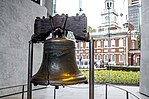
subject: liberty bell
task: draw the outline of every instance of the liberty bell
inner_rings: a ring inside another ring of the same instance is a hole
[[[75,45],[74,41],[68,40],[65,38],[66,34],[66,32],[64,32],[66,26],[66,29],[75,31],[75,33],[79,33],[81,32],[76,32],[76,30],[82,31],[86,26],[85,22],[86,22],[86,18],[84,15],[82,16],[71,17],[65,16],[64,15],[60,16],[56,16],[50,19],[40,19],[38,18],[35,22],[35,31],[36,35],[34,35],[32,40],[37,41],[44,41],[43,56],[42,63],[40,68],[36,74],[32,77],[31,82],[35,85],[46,85],[61,86],[77,84],[82,83],[87,83],[87,80],[85,76],[80,72],[76,63],[75,50]],[[47,38],[48,34],[49,36],[48,32],[46,32],[47,34],[41,33],[46,31],[48,30],[49,31],[53,30],[52,34],[52,38]],[[60,22],[64,23],[63,27],[61,29],[61,24]],[[47,23],[45,24],[41,25],[42,22]],[[77,24],[73,26],[72,26],[69,24]],[[81,22],[85,25],[80,24],[79,22]],[[49,25],[47,27],[47,24],[49,21]],[[51,26],[56,26],[53,28],[49,26]],[[81,27],[82,25],[82,28],[78,28],[78,26]],[[39,31],[42,30],[45,29],[44,31]],[[62,21],[65,20],[65,22]],[[67,25],[66,23],[67,20]],[[38,29],[41,28],[43,29]]]
[[[39,70],[32,78],[31,82],[35,84],[33,85],[49,85],[49,84],[54,86],[58,86],[63,85],[61,86],[68,85],[69,85],[81,83],[87,83],[87,79],[82,74],[79,70],[76,63],[75,52],[75,45],[73,41],[68,40],[64,38],[53,38],[46,40],[44,43],[44,47],[43,58],[41,66]]]

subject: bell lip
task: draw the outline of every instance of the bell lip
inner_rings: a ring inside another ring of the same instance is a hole
[[[49,85],[54,86],[63,86],[72,85],[81,84],[85,83],[83,84],[88,84],[88,83],[87,79],[82,80],[77,82],[76,81],[66,82],[56,82],[58,83],[53,82],[49,83]]]
[[[88,84],[88,81],[86,77],[78,77],[80,78],[75,78],[77,79],[62,81],[64,80],[49,80],[41,79],[43,80],[32,79],[31,82],[32,84],[33,82],[34,86],[40,85],[49,86],[47,85],[56,86],[61,86],[72,85],[84,83],[84,84]]]

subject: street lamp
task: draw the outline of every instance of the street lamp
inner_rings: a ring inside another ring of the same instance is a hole
[[[109,64],[111,60],[110,59],[111,55],[110,57],[110,12],[111,6],[111,2],[109,2],[108,4],[107,2],[108,15],[108,60],[107,64],[108,72],[108,82],[110,82],[110,64]]]
[[[56,0],[53,0],[53,13],[51,14],[55,15],[56,13]]]

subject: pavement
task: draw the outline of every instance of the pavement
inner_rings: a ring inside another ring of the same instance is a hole
[[[55,87],[51,86],[47,86],[47,88],[34,91],[33,91],[32,95],[32,99],[85,99],[89,99],[89,85],[87,84],[79,84],[77,85],[73,85],[65,86],[64,89],[61,85],[58,90],[57,88],[56,91],[55,98],[54,97],[54,91]],[[107,89],[108,87],[107,99],[127,99],[126,96],[126,91],[123,91],[126,90],[132,93],[141,99],[149,99],[149,97],[147,97],[139,93],[139,87],[137,86],[127,86],[115,85],[116,87],[110,86],[108,84]],[[99,84],[95,84],[94,87],[94,99],[105,99],[105,87],[106,89],[105,85]],[[22,99],[21,96],[21,94],[18,94],[16,95],[11,96],[7,97],[2,98],[4,99]],[[134,97],[133,95],[129,94],[129,99],[138,99],[138,98]],[[27,97],[26,93],[25,92],[24,99],[28,99],[25,97]],[[117,86],[118,87],[124,89],[125,90],[123,90],[116,88]]]

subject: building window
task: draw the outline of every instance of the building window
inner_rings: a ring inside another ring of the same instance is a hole
[[[108,47],[108,41],[106,41],[108,40],[104,41],[104,47]]]
[[[112,2],[110,2],[110,9],[112,6]]]
[[[123,47],[123,39],[120,39],[119,42],[119,47]]]
[[[85,59],[88,59],[88,55],[84,56],[87,58]]]
[[[115,40],[111,40],[111,47],[115,47]]]
[[[83,48],[83,42],[80,42],[80,48]]]
[[[75,43],[75,48],[79,49],[78,48],[78,43]]]
[[[90,43],[86,42],[86,48],[89,48],[89,44]]]
[[[124,56],[123,55],[119,55],[119,62],[123,62],[124,58]]]
[[[84,65],[88,65],[88,62],[86,61],[85,60]]]
[[[107,8],[109,8],[109,2],[107,2]]]
[[[80,65],[83,65],[83,61],[82,62],[81,60]]]
[[[113,61],[114,63],[115,59],[115,55],[111,55],[111,61]]]
[[[98,40],[97,43],[97,48],[100,48],[101,46],[101,41]]]
[[[108,61],[108,55],[106,55],[108,54],[104,55],[104,61]]]
[[[99,55],[97,57],[99,61],[101,58],[101,56]]]

